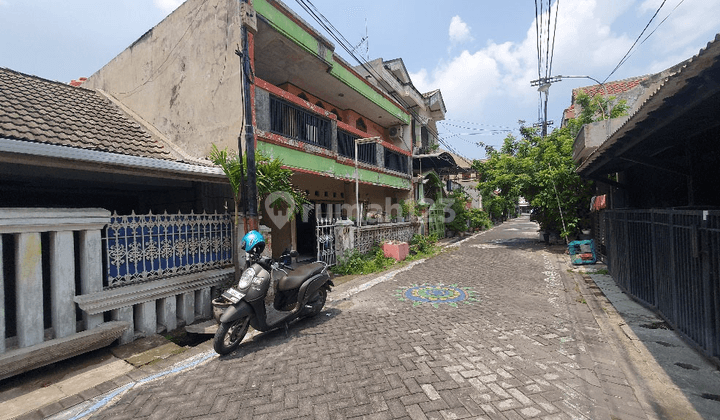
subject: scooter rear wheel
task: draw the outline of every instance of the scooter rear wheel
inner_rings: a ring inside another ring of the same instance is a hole
[[[327,296],[327,290],[321,287],[311,298],[306,304],[312,307],[311,311],[308,316],[312,317],[320,313],[325,305]]]
[[[245,316],[236,320],[220,324],[215,334],[213,344],[214,350],[221,355],[226,355],[236,350],[246,334],[248,330],[250,320],[250,316]]]

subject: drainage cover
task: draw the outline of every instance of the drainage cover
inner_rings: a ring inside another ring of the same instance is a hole
[[[714,394],[705,393],[701,394],[701,397],[705,399],[712,400],[720,402],[720,395]]]
[[[700,368],[690,364],[678,362],[674,364],[684,369],[691,370],[700,370]]]
[[[655,322],[647,324],[641,324],[640,326],[644,328],[653,329],[662,329],[671,330],[670,326],[666,323],[662,321],[658,321],[660,322]]]

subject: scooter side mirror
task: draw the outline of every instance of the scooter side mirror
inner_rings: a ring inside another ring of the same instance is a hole
[[[290,257],[298,257],[299,255],[298,251],[294,250],[289,253]]]

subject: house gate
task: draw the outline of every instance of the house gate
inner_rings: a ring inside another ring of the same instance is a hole
[[[436,235],[437,238],[443,238],[445,235],[445,225],[444,221],[445,217],[444,204],[444,200],[439,198],[429,209],[429,231],[430,235]]]
[[[335,234],[335,219],[327,219],[323,218],[321,219],[316,219],[317,261],[322,261],[326,263],[330,266],[336,265]]]

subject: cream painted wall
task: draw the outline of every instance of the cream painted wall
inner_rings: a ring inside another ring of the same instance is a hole
[[[236,151],[243,119],[240,58],[234,52],[241,45],[240,2],[236,0],[189,0],[87,80],[83,87],[101,89],[121,102],[152,125],[171,141],[193,157],[202,158],[208,156],[213,142],[221,149],[227,147]]]

